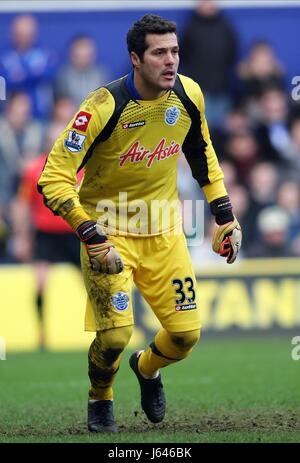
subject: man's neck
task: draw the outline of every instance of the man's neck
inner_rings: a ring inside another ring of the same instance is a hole
[[[163,90],[159,91],[156,89],[147,85],[143,79],[142,79],[138,73],[134,72],[134,77],[133,79],[134,85],[139,95],[145,100],[153,100],[157,99],[161,97],[169,91],[167,90]]]

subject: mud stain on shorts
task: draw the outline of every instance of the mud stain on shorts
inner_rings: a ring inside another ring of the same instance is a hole
[[[111,311],[112,307],[111,298],[112,297],[111,290],[110,276],[105,274],[97,275],[94,271],[90,269],[86,274],[87,282],[87,288],[90,299],[94,308],[96,322],[100,325],[103,318],[109,319],[111,315]]]

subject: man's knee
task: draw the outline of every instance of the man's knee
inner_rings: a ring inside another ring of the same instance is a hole
[[[96,338],[96,342],[99,350],[106,358],[111,364],[115,361],[125,348],[129,342],[133,332],[133,326],[132,325],[128,326],[120,327],[102,331],[97,331]]]
[[[200,329],[196,329],[198,330],[194,330],[183,332],[177,332],[170,333],[171,340],[173,344],[176,349],[184,354],[184,353],[188,354],[197,343],[199,341],[200,337]]]
[[[103,393],[104,390],[110,387],[118,370],[122,352],[128,343],[132,334],[133,328],[132,326],[127,326],[101,331],[97,331],[96,337],[90,347],[88,356],[89,362],[89,368],[88,372],[92,387],[90,394],[90,398],[96,398],[100,400],[99,397],[106,397],[105,400],[107,400],[107,396]],[[110,390],[108,397],[112,394]]]

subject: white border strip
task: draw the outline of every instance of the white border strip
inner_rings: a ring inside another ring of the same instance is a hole
[[[15,12],[36,12],[85,11],[144,10],[149,10],[153,9],[160,10],[167,10],[193,8],[198,0],[60,0],[0,0],[0,12],[14,13]],[[300,7],[300,0],[216,0],[221,8],[259,8],[296,7]]]

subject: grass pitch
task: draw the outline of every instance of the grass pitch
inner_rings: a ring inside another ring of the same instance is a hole
[[[41,353],[7,354],[7,361],[0,361],[0,443],[43,442],[68,443],[72,442],[133,443],[158,443],[243,442],[300,442],[300,361],[293,361],[291,355],[291,334],[274,337],[264,336],[210,337],[203,335],[202,339],[189,358],[162,371],[167,401],[167,412],[165,420],[157,425],[149,423],[140,408],[138,382],[127,364],[131,350],[124,353],[120,370],[117,376],[114,389],[115,399],[114,411],[120,433],[114,435],[90,435],[86,429],[86,408],[88,384],[86,352],[73,353]]]

